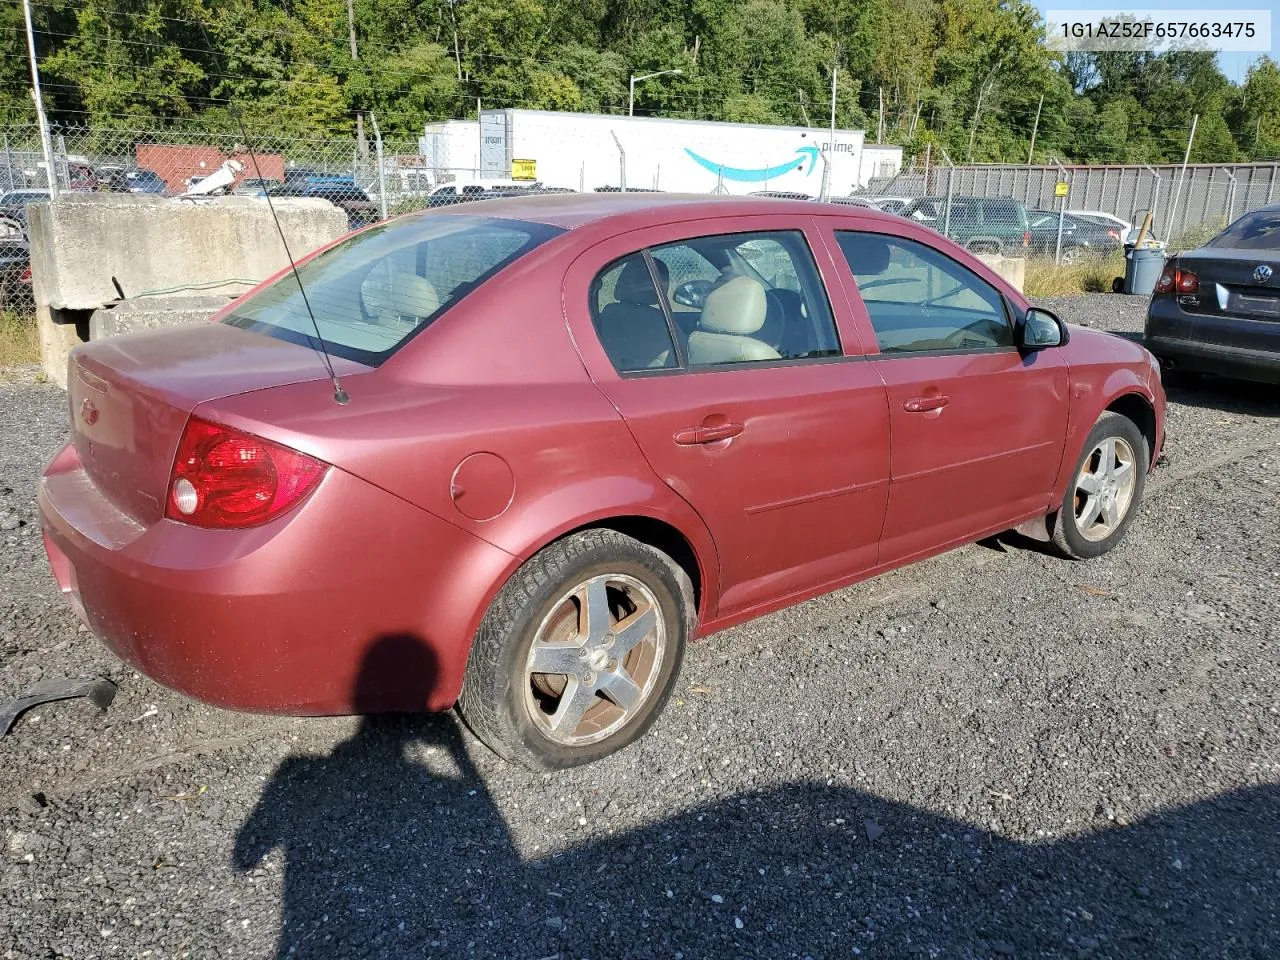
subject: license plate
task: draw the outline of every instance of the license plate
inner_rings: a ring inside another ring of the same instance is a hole
[[[1272,296],[1256,296],[1236,293],[1231,304],[1232,309],[1239,312],[1269,317],[1280,317],[1280,298]]]

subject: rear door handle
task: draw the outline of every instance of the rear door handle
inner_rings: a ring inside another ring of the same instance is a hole
[[[949,404],[950,398],[944,395],[926,397],[918,397],[907,400],[904,404],[904,409],[908,412],[924,412],[941,409]]]
[[[684,445],[705,444],[730,439],[741,434],[744,428],[741,423],[725,423],[712,425],[704,425],[683,428],[677,431],[673,437],[676,444]]]

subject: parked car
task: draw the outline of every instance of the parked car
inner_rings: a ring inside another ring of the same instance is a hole
[[[27,207],[31,204],[49,201],[51,195],[49,189],[39,188],[26,188],[9,191],[0,195],[0,216],[19,223],[25,233],[27,222]]]
[[[780,199],[806,201],[813,199],[810,195],[804,193],[781,191],[770,191],[766,190],[753,192],[748,195],[752,197],[775,199]]]
[[[377,221],[380,209],[350,177],[328,176],[313,176],[304,178],[289,178],[269,191],[272,197],[302,197],[328,200],[347,214],[349,228],[354,230]]]
[[[1280,383],[1280,203],[1247,213],[1201,247],[1168,259],[1149,305],[1143,342],[1168,370],[1180,373],[1209,373],[1269,383]]]
[[[877,196],[879,197],[868,197],[872,204],[878,209],[886,213],[901,214],[907,205],[912,202],[913,198],[909,197]]]
[[[33,306],[29,252],[28,242],[21,236],[8,235],[0,239],[0,310],[14,309],[27,310]]]
[[[832,197],[827,202],[845,206],[859,207],[865,209],[878,209],[871,201],[865,198],[857,196],[848,196],[844,197]]]
[[[947,197],[941,196],[915,199],[901,210],[900,215],[936,229],[972,252],[981,253],[1025,254],[1030,251],[1032,237],[1026,208],[1021,202],[1007,198],[955,196],[951,198],[949,214]]]
[[[1122,249],[1122,235],[1115,225],[1103,224],[1064,213],[1060,216],[1057,211],[1033,210],[1028,212],[1031,237],[1030,253],[1053,258],[1059,249],[1059,222],[1061,218],[1060,260],[1064,264],[1072,264],[1088,258],[1101,259]]]
[[[1114,215],[1100,211],[1087,211],[1067,210],[1067,214],[1116,229],[1123,245],[1135,245],[1141,230],[1129,221]],[[1164,243],[1158,240],[1154,223],[1148,231],[1144,246],[1164,247]],[[1146,211],[1140,211],[1144,217]],[[1138,217],[1140,223],[1143,217]]]
[[[258,197],[265,196],[267,191],[280,185],[281,181],[267,178],[247,177],[240,180],[231,191],[233,195],[242,196],[254,196]]]
[[[433,207],[525,194],[541,186],[535,183],[507,179],[491,178],[479,180],[458,180],[439,185],[431,190],[427,198],[427,205]]]
[[[955,244],[912,222],[872,211],[770,200],[615,194],[507,198],[407,215],[362,232],[306,259],[293,275],[259,286],[208,324],[92,341],[71,351],[68,377],[72,440],[49,464],[38,493],[46,546],[57,582],[92,630],[131,665],[181,692],[227,707],[304,714],[459,707],[467,724],[501,755],[539,767],[560,768],[604,757],[642,735],[672,692],[688,640],[1015,526],[1078,559],[1103,555],[1126,534],[1163,441],[1164,396],[1155,360],[1135,342],[1061,323]]]
[[[151,170],[140,168],[136,169],[120,169],[107,174],[102,183],[102,189],[107,191],[140,194],[163,194],[167,192],[166,182],[159,174]]]

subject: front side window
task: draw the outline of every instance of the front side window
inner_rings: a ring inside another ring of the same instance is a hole
[[[1002,297],[997,289],[966,268],[923,243],[887,235],[847,231],[837,233],[838,244],[856,280],[858,291],[869,315],[882,353],[995,349],[1013,346],[1013,335]]]
[[[481,217],[420,216],[399,219],[360,233],[298,267],[302,290],[292,272],[238,305],[223,322],[285,340],[315,346],[316,326],[331,354],[375,366],[498,271],[562,230],[541,224]],[[309,302],[315,326],[306,307]]]

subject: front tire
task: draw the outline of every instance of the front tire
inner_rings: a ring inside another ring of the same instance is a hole
[[[458,707],[469,728],[500,756],[529,767],[555,770],[591,762],[618,751],[643,735],[661,712],[677,678],[693,617],[693,590],[688,575],[664,553],[614,530],[596,529],[572,535],[541,550],[515,573],[488,609],[471,650]]]
[[[1088,436],[1063,502],[1053,521],[1052,541],[1060,553],[1071,559],[1092,559],[1109,551],[1121,540],[1133,520],[1144,492],[1150,454],[1145,437],[1133,421],[1115,412],[1106,412],[1098,420]]]

